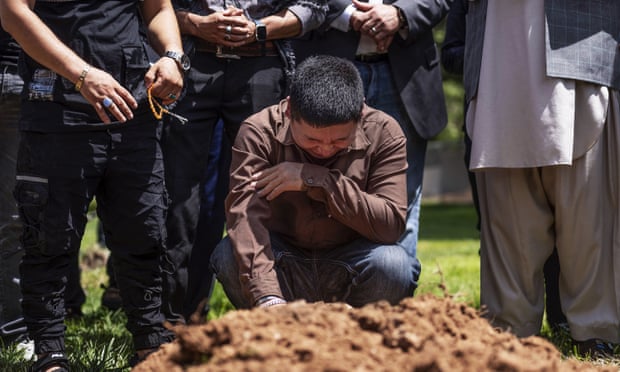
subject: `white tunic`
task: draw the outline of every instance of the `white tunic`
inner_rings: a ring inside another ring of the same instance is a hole
[[[608,88],[572,80],[547,77],[545,69],[545,29],[544,2],[540,0],[524,0],[496,1],[490,0],[488,6],[484,46],[482,57],[478,95],[470,103],[466,121],[468,133],[472,139],[472,146],[470,166],[472,170],[487,168],[523,168],[556,165],[571,165],[573,160],[583,155],[598,139],[606,118],[609,95]]]

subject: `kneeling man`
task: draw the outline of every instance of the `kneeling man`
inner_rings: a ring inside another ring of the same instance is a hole
[[[210,261],[230,300],[237,308],[266,307],[300,299],[308,301],[345,302],[355,307],[385,299],[393,304],[414,293],[420,270],[419,261],[396,243],[404,231],[407,205],[406,180],[406,139],[397,122],[386,114],[365,105],[362,81],[354,65],[343,59],[327,56],[314,56],[299,65],[291,83],[289,97],[279,103],[253,115],[242,124],[233,148],[229,194],[226,201],[228,236],[218,246]]]

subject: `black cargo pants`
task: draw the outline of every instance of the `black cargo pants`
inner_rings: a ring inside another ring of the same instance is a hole
[[[17,180],[15,195],[24,227],[22,241],[25,251],[20,269],[23,300],[22,305],[24,316],[30,335],[35,341],[35,352],[39,354],[64,350],[64,296],[68,273],[78,253],[87,220],[86,215],[90,202],[96,196],[98,213],[106,230],[106,242],[114,257],[115,271],[128,320],[127,327],[132,334],[135,348],[140,349],[155,347],[171,339],[171,334],[163,326],[163,317],[161,313],[161,258],[164,250],[166,198],[164,184],[163,160],[159,142],[162,127],[151,120],[143,124],[125,125],[107,130],[55,133],[22,132],[17,164]]]

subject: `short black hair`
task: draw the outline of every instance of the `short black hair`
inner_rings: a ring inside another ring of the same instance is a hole
[[[359,120],[364,102],[364,93],[362,81],[358,71],[353,63],[341,58],[325,55],[317,55],[304,60],[297,68],[291,81],[289,99],[289,108],[291,115],[294,120],[302,119],[309,124],[316,127],[324,127]]]

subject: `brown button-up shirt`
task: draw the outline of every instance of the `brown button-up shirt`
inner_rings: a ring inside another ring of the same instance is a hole
[[[230,184],[230,192],[226,201],[228,232],[240,271],[240,280],[251,302],[267,295],[282,295],[273,266],[274,260],[270,242],[270,232],[276,233],[289,244],[299,248],[321,250],[341,246],[362,237],[376,242],[394,244],[404,231],[407,204],[406,181],[406,139],[398,123],[385,113],[365,106],[353,141],[349,148],[320,163],[296,145],[290,132],[290,120],[285,116],[286,100],[254,114],[242,124],[233,147]],[[259,196],[250,183],[250,175],[283,162],[303,162],[302,177],[307,191],[285,192],[270,202]]]

